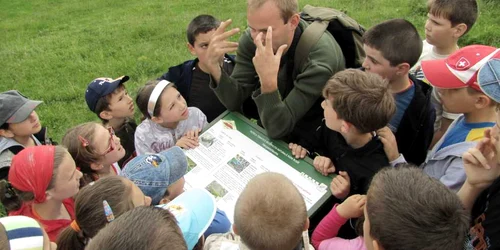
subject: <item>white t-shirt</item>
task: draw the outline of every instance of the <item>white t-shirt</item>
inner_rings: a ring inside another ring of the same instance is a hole
[[[423,40],[423,46],[422,53],[417,63],[411,68],[410,73],[414,75],[418,79],[423,81],[429,84],[424,75],[421,69],[421,62],[428,60],[434,60],[445,59],[450,55],[444,55],[436,53],[434,46],[430,44],[425,40]],[[441,121],[442,117],[452,120],[454,120],[460,116],[460,113],[450,113],[443,110],[443,106],[439,95],[436,89],[437,88],[433,88],[432,94],[431,101],[435,108],[436,112],[436,119],[434,125],[434,131],[438,131],[441,126]]]
[[[179,122],[179,123],[175,129],[166,128],[159,125],[149,119],[146,119],[137,126],[134,137],[135,137],[135,147],[137,155],[148,153],[158,153],[175,145],[178,139],[185,135],[186,132],[196,129],[202,129],[208,123],[205,115],[202,111],[195,107],[189,107],[188,109],[189,115],[187,119]]]

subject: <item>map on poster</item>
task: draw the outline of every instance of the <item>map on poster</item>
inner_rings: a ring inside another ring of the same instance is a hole
[[[233,222],[234,207],[238,197],[249,180],[257,174],[270,171],[280,173],[286,176],[295,184],[305,201],[308,211],[328,192],[328,186],[323,182],[319,182],[300,169],[300,167],[309,170],[313,167],[302,160],[297,160],[282,146],[278,147],[261,132],[247,125],[244,129],[237,127],[236,119],[229,120],[228,115],[214,124],[207,130],[200,135],[199,140],[200,144],[197,148],[185,151],[188,158],[188,172],[185,176],[186,181],[185,188],[198,187],[206,189],[215,196],[218,207],[226,213],[229,219]]]

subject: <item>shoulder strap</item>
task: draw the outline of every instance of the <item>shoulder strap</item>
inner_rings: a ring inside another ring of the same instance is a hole
[[[304,31],[301,36],[298,43],[295,51],[294,64],[294,72],[298,72],[298,71],[305,63],[311,49],[319,40],[326,30],[328,26],[328,21],[322,21],[318,20],[309,24]]]

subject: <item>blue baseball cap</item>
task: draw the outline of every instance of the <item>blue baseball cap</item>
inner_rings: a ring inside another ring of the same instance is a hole
[[[121,76],[121,77],[114,79],[109,78],[105,77],[95,78],[92,82],[88,84],[87,89],[85,95],[86,102],[89,108],[92,112],[96,112],[95,110],[98,100],[103,97],[113,92],[117,88],[119,84],[123,83],[129,80],[129,76]]]
[[[153,205],[159,204],[168,187],[183,177],[186,173],[188,164],[187,161],[186,156],[180,147],[175,146],[156,154],[148,154],[140,155],[134,158],[126,164],[122,171],[122,175],[137,185],[145,195],[151,197]]]
[[[478,83],[483,92],[496,102],[500,104],[500,59],[491,59],[479,70],[478,77]]]
[[[195,188],[186,191],[174,199],[169,203],[157,206],[157,207],[169,210],[174,215],[178,222],[178,226],[180,227],[189,250],[193,249],[199,239],[204,233],[213,221],[216,213],[216,202],[214,197],[207,190],[199,188]]]

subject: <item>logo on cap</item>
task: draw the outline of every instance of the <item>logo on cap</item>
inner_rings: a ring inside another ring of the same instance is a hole
[[[461,57],[457,62],[455,66],[458,69],[465,69],[469,67],[470,66],[470,62],[464,57]]]
[[[144,160],[148,163],[154,166],[154,167],[158,167],[158,165],[162,162],[161,158],[156,155],[151,155],[149,156]]]

